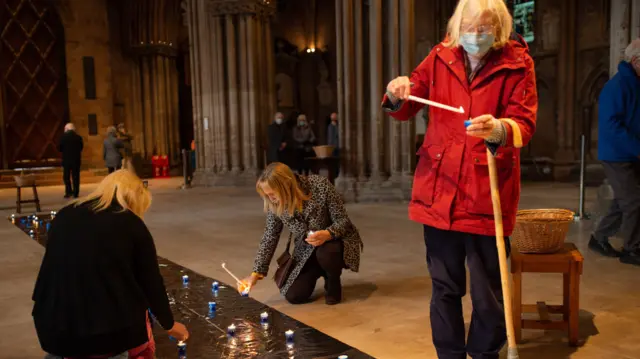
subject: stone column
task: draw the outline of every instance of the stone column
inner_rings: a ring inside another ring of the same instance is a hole
[[[400,14],[401,34],[401,52],[402,56],[401,63],[401,74],[409,76],[417,64],[415,62],[415,51],[416,45],[414,33],[414,12],[415,0],[401,0]],[[415,130],[415,117],[409,121],[400,123],[401,129],[401,151],[402,159],[401,163],[402,179],[402,188],[405,197],[410,197],[411,193],[416,157],[415,152],[416,131]]]
[[[572,146],[574,141],[573,124],[575,105],[575,82],[576,32],[576,0],[561,1],[561,32],[565,35],[560,37],[561,43],[558,55],[558,70],[557,74],[558,80],[557,86],[558,96],[558,151],[555,156],[556,161],[563,162],[569,162],[575,160],[575,156],[572,150]],[[562,169],[557,167],[556,175],[559,177],[566,175],[569,168]]]
[[[174,138],[175,123],[178,114],[177,105],[174,101],[177,96],[178,87],[173,85],[173,79],[177,77],[177,69],[175,65],[175,58],[177,54],[177,32],[180,22],[179,4],[178,0],[149,0],[141,6],[130,7],[132,13],[128,14],[129,44],[133,54],[137,56],[137,65],[140,71],[140,85],[134,80],[134,88],[143,104],[142,111],[142,128],[144,135],[144,156],[148,159],[153,155],[169,155],[171,165],[180,161],[179,149]],[[188,18],[192,24],[190,32],[191,45],[196,45],[200,41],[197,30],[205,26],[204,19],[198,16],[197,7],[203,7],[201,3],[195,2],[187,5],[195,12]],[[202,107],[201,98],[194,98],[194,107]],[[199,127],[195,134],[203,140],[202,132]],[[202,115],[197,111],[193,111],[196,116]],[[141,143],[134,140],[134,144]],[[196,56],[193,61],[198,61]],[[199,82],[196,86],[203,85]],[[134,148],[135,151],[142,148]]]
[[[370,143],[371,159],[370,157],[371,177],[372,186],[378,186],[381,181],[382,173],[381,161],[382,143],[382,128],[384,121],[384,116],[380,104],[381,98],[385,90],[385,85],[383,82],[383,72],[382,19],[383,11],[382,0],[371,0],[369,8],[369,63],[370,79],[371,83],[370,88],[370,114],[372,122],[371,126]]]
[[[227,85],[228,97],[229,119],[230,128],[229,139],[231,143],[230,149],[231,159],[231,170],[233,175],[240,174],[240,152],[239,119],[238,96],[238,79],[236,49],[237,46],[236,41],[237,38],[235,33],[236,29],[234,22],[235,15],[227,14],[225,17],[225,27],[226,37],[227,75],[228,81]]]
[[[388,26],[387,30],[388,44],[388,62],[389,66],[387,69],[388,81],[402,74],[400,66],[400,31],[399,0],[388,0]],[[388,117],[388,133],[387,142],[389,147],[387,163],[390,175],[390,181],[396,183],[400,183],[401,165],[401,150],[400,127],[400,122]]]
[[[201,94],[200,83],[201,73],[199,53],[200,49],[198,23],[206,14],[199,11],[197,4],[195,0],[187,0],[186,16],[189,35],[190,73],[192,88],[193,121],[194,125],[194,137],[196,148],[196,172],[200,173],[204,168],[204,160],[205,146],[203,138],[203,131],[201,111]],[[197,178],[203,176],[195,176]]]
[[[630,42],[640,36],[640,0],[611,0],[610,31],[610,76],[615,75],[618,70],[617,68],[620,61],[624,60],[624,51]]]
[[[344,149],[345,134],[345,119],[346,117],[344,99],[344,73],[343,28],[342,24],[343,12],[342,0],[336,0],[335,5],[336,23],[336,50],[337,68],[336,72],[337,92],[337,109],[339,117],[338,126],[339,133],[340,161],[340,177],[346,176],[345,163],[346,165]]]
[[[357,127],[356,131],[357,147],[356,175],[358,182],[365,181],[365,160],[366,156],[365,147],[365,128],[364,123],[366,115],[364,106],[365,92],[366,91],[364,77],[364,44],[363,31],[364,27],[363,18],[363,1],[355,1],[355,21],[356,65],[356,115]]]
[[[208,54],[206,58],[202,55],[197,65],[199,74],[208,73],[211,85],[209,89],[201,85],[194,89],[194,96],[209,97],[211,106],[211,141],[205,141],[203,150],[205,158],[211,157],[216,165],[211,167],[209,176],[201,175],[195,182],[210,185],[254,185],[262,153],[260,142],[266,134],[266,120],[272,116],[271,111],[275,111],[275,98],[273,44],[269,19],[275,11],[275,1],[267,2],[260,0],[212,0],[198,2],[204,5],[199,11],[205,14],[210,25],[206,44],[199,42],[200,49],[193,49]],[[201,104],[204,114],[206,108]]]

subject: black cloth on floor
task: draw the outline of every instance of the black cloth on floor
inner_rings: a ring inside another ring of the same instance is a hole
[[[153,238],[142,220],[131,212],[122,210],[115,205],[105,211],[95,212],[87,205],[75,207],[71,205],[62,209],[51,223],[46,250],[33,293],[34,307],[32,312],[39,340],[44,351],[52,354],[66,357],[111,354],[117,354],[143,344],[148,340],[145,315],[149,307],[164,329],[171,329],[174,322],[165,287],[160,273]]]

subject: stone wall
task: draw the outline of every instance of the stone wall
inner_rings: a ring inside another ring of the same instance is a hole
[[[66,56],[70,121],[76,125],[77,131],[84,138],[85,146],[83,153],[83,162],[85,166],[95,168],[104,167],[102,148],[102,143],[107,127],[113,124],[113,91],[111,53],[109,31],[109,25],[107,15],[106,0],[64,0],[58,8],[65,29],[66,45]],[[85,99],[85,93],[83,63],[83,56],[89,56],[94,57],[97,99],[93,100]],[[97,114],[98,135],[89,136],[88,114]]]

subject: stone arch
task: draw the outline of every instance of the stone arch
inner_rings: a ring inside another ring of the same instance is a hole
[[[547,79],[538,77],[537,81],[538,103],[537,129],[529,146],[527,151],[529,156],[536,157],[546,157],[553,158],[555,154],[557,143],[557,124],[555,92],[554,88],[548,85],[549,81]]]
[[[588,158],[593,160],[597,158],[597,144],[599,95],[602,89],[610,77],[607,66],[601,63],[592,70],[587,77],[580,91],[580,96],[579,101],[580,107],[580,111],[576,119],[580,130],[577,136],[581,136],[584,132],[586,139],[586,153]],[[578,138],[576,144],[580,144],[580,138]]]

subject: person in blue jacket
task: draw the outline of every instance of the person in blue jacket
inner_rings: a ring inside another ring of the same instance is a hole
[[[621,262],[629,264],[640,265],[640,37],[632,42],[625,50],[625,60],[618,65],[618,73],[607,82],[599,97],[598,158],[603,163],[605,174],[614,192],[614,199],[609,210],[592,235],[589,244],[589,248],[605,256],[620,257]],[[620,253],[610,245],[608,238],[615,235],[620,229],[624,239],[624,248]]]

